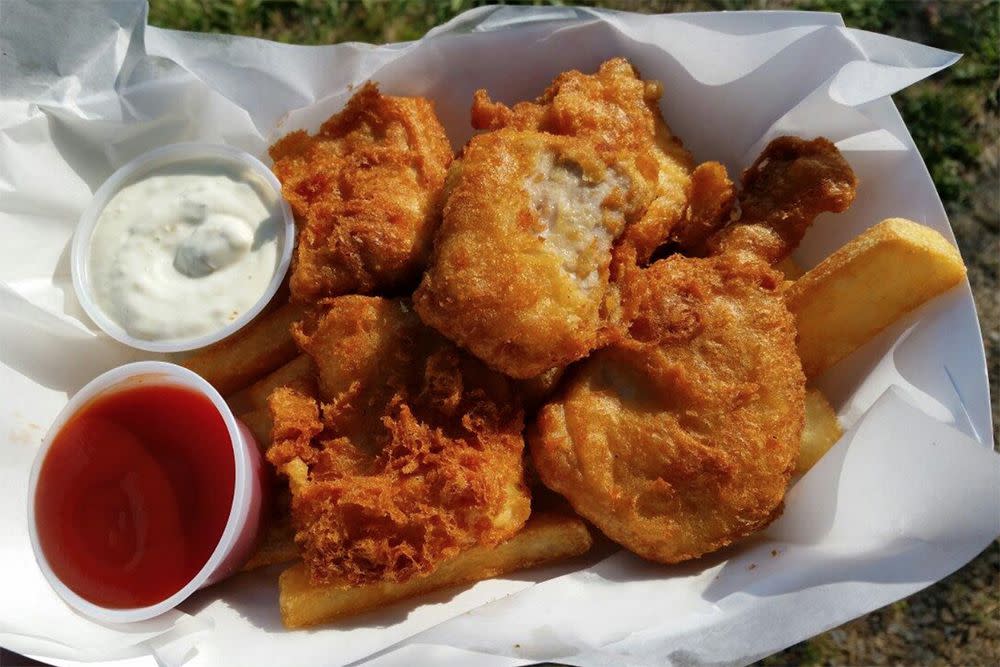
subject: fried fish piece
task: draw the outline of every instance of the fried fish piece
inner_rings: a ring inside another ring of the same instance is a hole
[[[708,240],[712,255],[703,258],[674,255],[643,268],[634,265],[625,272],[620,286],[624,312],[629,322],[626,336],[573,368],[560,397],[543,407],[529,438],[533,462],[544,484],[567,498],[576,510],[614,540],[643,557],[666,563],[683,561],[719,549],[764,527],[781,513],[783,497],[799,451],[804,420],[805,380],[796,348],[795,322],[782,297],[783,276],[770,265],[791,252],[819,211],[842,211],[852,202],[857,181],[846,162],[828,141],[781,138],[771,145],[744,175],[740,221]],[[725,198],[725,189],[708,188]],[[712,211],[711,201],[697,204]]]
[[[696,254],[703,248],[706,241],[731,221],[736,195],[735,186],[729,178],[724,166],[716,162],[708,162],[698,165],[692,173],[687,208],[683,218],[670,230],[669,239],[684,254]]]
[[[430,573],[438,564],[473,546],[497,544],[517,533],[531,512],[523,467],[523,411],[508,379],[490,370],[421,323],[405,300],[345,295],[329,301],[324,308],[293,329],[296,341],[318,368],[319,397],[289,388],[278,389],[268,398],[275,425],[268,460],[290,480],[295,538],[312,581],[317,584],[346,580],[356,585],[384,581],[400,582]]]
[[[287,135],[270,148],[274,171],[282,183],[282,192],[293,208],[299,229],[290,282],[292,300],[312,303],[320,298],[350,293],[369,293],[395,291],[415,282],[426,264],[440,219],[444,179],[453,156],[449,142],[429,100],[417,97],[383,96],[371,81],[358,90],[342,111],[328,119],[314,137],[301,130]]]
[[[587,141],[533,132],[502,130],[474,138],[466,149],[459,179],[449,196],[432,263],[414,297],[414,305],[423,320],[495,368],[511,376],[525,380],[582,357],[601,342],[613,303],[608,288],[612,244],[624,229],[628,208],[624,195],[628,175],[606,164]]]
[[[857,183],[852,170],[833,143],[822,137],[807,141],[793,136],[782,136],[771,141],[754,162],[742,175],[742,190],[739,196],[740,219],[711,238],[708,244],[708,253],[716,255],[742,252],[751,254],[770,264],[776,264],[788,256],[798,245],[808,228],[820,213],[845,210],[854,200]]]
[[[533,377],[581,358],[604,343],[617,325],[617,294],[609,283],[612,248],[617,244],[629,244],[640,258],[648,258],[667,230],[683,218],[690,186],[691,157],[662,121],[657,104],[661,91],[659,83],[643,81],[627,61],[618,58],[607,62],[592,76],[570,71],[559,76],[540,99],[508,107],[490,100],[484,91],[477,92],[473,107],[473,125],[492,131],[472,139],[449,177],[449,195],[431,263],[413,300],[422,319],[496,369],[520,380]]]
[[[658,105],[664,89],[661,82],[641,79],[633,65],[625,58],[613,58],[603,63],[595,74],[584,74],[576,70],[561,73],[538,99],[533,101],[516,103],[512,108],[490,99],[488,92],[482,89],[475,92],[471,114],[473,128],[493,131],[504,128],[540,131],[558,135],[588,138],[598,150],[612,152],[629,150],[638,155],[649,149],[651,141],[662,154],[657,159],[673,173],[673,178],[681,178],[693,168],[692,157],[678,137],[674,136],[664,121]]]

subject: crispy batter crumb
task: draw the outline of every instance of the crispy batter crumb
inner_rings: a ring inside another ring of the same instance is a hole
[[[384,580],[401,581],[430,572],[440,562],[476,544],[495,544],[518,532],[531,508],[523,470],[523,411],[506,378],[487,369],[427,327],[399,300],[354,296],[330,299],[325,310],[314,315],[293,330],[297,343],[315,361],[319,374],[319,397],[286,388],[275,391],[268,400],[274,420],[274,443],[267,458],[291,480],[296,539],[313,582],[320,583],[344,579],[357,584]]]
[[[363,293],[390,290],[414,283],[425,266],[440,217],[445,176],[452,157],[451,146],[429,100],[423,98],[383,96],[370,81],[351,98],[344,110],[328,119],[314,137],[300,130],[287,135],[270,148],[276,174],[282,183],[282,192],[293,208],[299,229],[290,282],[292,298],[303,303],[351,292]]]

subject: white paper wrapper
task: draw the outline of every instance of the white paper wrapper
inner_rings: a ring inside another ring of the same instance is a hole
[[[746,663],[916,591],[960,567],[1000,533],[1000,464],[992,449],[985,359],[970,289],[962,285],[895,325],[821,379],[850,433],[789,494],[784,517],[752,542],[682,567],[654,566],[625,553],[512,576],[402,604],[334,627],[286,633],[278,620],[275,571],[242,575],[197,595],[173,614],[130,627],[101,626],[73,614],[47,587],[32,559],[24,522],[28,469],[45,429],[69,395],[100,371],[140,356],[99,335],[76,303],[69,277],[68,246],[77,218],[93,192],[116,167],[152,147],[183,140],[221,141],[263,156],[273,139],[296,128],[314,129],[349,98],[349,87],[372,77],[388,92],[432,97],[456,149],[470,137],[469,108],[473,91],[482,86],[504,102],[535,97],[563,69],[591,70],[610,56],[628,56],[646,77],[664,81],[663,115],[700,160],[721,160],[736,174],[776,134],[825,135],[837,142],[861,180],[857,201],[846,214],[820,218],[796,256],[806,268],[885,216],[912,217],[954,238],[925,168],[888,95],[955,62],[955,54],[844,27],[837,15],[784,12],[644,16],[558,8],[486,8],[468,12],[415,43],[377,47],[355,44],[320,47],[288,46],[244,38],[180,33],[148,27],[143,3],[4,3],[0,27],[0,309],[0,564],[0,645],[57,662],[131,657],[127,664],[201,665],[346,664],[374,656],[372,664],[519,665],[546,658],[579,665]]]

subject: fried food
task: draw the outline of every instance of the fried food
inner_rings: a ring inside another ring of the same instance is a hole
[[[297,551],[293,539],[293,531],[290,513],[290,497],[287,485],[271,475],[271,488],[269,501],[266,505],[254,550],[249,559],[243,566],[242,570],[247,571],[292,560],[297,557]],[[259,449],[265,457],[270,446],[272,421],[270,412],[265,408],[239,414],[237,418],[250,429],[254,436]]]
[[[304,310],[300,305],[286,303],[257,317],[246,326],[231,336],[199,351],[179,363],[197,373],[211,384],[223,395],[229,395],[241,389],[293,359],[298,353],[289,331],[289,326],[302,317]]]
[[[283,489],[276,489],[274,495],[274,506],[266,518],[253,553],[241,570],[248,571],[276,564],[292,561],[298,559],[298,551],[294,541],[294,530],[290,514],[290,499],[287,487]]]
[[[237,418],[251,431],[262,454],[266,454],[271,442],[271,431],[273,425],[271,415],[268,409],[264,408],[242,413]]]
[[[608,281],[612,242],[623,232],[628,211],[621,195],[627,176],[607,166],[591,145],[582,140],[539,133],[503,130],[474,138],[466,149],[460,176],[446,204],[444,221],[436,242],[435,257],[414,297],[414,305],[423,320],[492,366],[515,378],[528,379],[586,355],[604,340],[611,304]]]
[[[786,487],[800,448],[804,418],[804,378],[795,345],[795,323],[782,298],[783,276],[770,266],[791,252],[813,217],[821,210],[843,211],[853,198],[855,179],[849,167],[830,142],[781,138],[772,143],[744,175],[740,221],[707,240],[711,256],[703,258],[674,255],[643,268],[625,266],[620,288],[629,326],[625,338],[597,352],[573,370],[560,398],[543,407],[529,439],[533,461],[545,485],[565,496],[579,514],[595,523],[607,536],[643,557],[666,563],[680,562],[713,551],[761,529],[780,514]]]
[[[582,554],[592,546],[592,539],[584,522],[578,518],[561,514],[541,513],[532,516],[523,529],[497,546],[476,546],[445,561],[429,575],[399,583],[387,582],[357,586],[348,581],[332,581],[323,585],[317,585],[311,581],[306,567],[300,564],[285,571],[279,580],[281,614],[284,625],[289,628],[302,628],[341,619],[435,590],[466,584]]]
[[[815,218],[825,211],[844,211],[854,200],[857,183],[853,172],[833,143],[822,137],[808,141],[792,136],[782,136],[772,141],[742,175],[742,190],[739,197],[740,219],[711,238],[708,249],[714,255],[747,252],[770,264],[777,264],[794,250]]]
[[[839,439],[844,434],[835,412],[824,395],[818,389],[812,388],[807,390],[805,398],[805,423],[799,452],[796,465],[795,473],[800,475],[806,473]]]
[[[628,186],[632,197],[643,200],[638,208],[642,220],[631,220],[630,240],[641,248],[640,254],[647,256],[662,239],[664,231],[678,223],[686,205],[694,163],[693,158],[663,120],[658,104],[664,90],[660,82],[642,80],[634,67],[625,58],[613,58],[602,64],[596,73],[587,75],[575,70],[560,74],[537,101],[517,103],[512,109],[491,100],[485,90],[476,91],[472,109],[472,124],[477,129],[497,130],[506,127],[585,139],[599,152],[619,164],[626,165],[634,180]]]
[[[607,61],[596,74],[562,73],[539,100],[508,107],[490,100],[484,91],[477,92],[472,113],[474,126],[493,130],[471,140],[449,178],[449,195],[431,263],[413,300],[422,319],[499,371],[522,380],[574,362],[608,341],[618,321],[617,296],[609,281],[613,245],[627,243],[641,260],[651,254],[667,230],[680,222],[686,209],[693,160],[663,122],[656,103],[662,91],[658,83],[642,81],[627,60]]]
[[[275,425],[268,459],[290,482],[296,539],[312,583],[346,582],[354,585],[404,581],[429,574],[443,562],[472,547],[496,545],[521,529],[531,509],[523,472],[523,411],[506,378],[493,372],[421,323],[406,301],[347,295],[329,301],[326,308],[292,328],[299,347],[313,359],[318,373],[318,397],[288,387],[275,390],[268,401]]]
[[[816,377],[862,345],[900,317],[961,282],[967,272],[958,250],[935,230],[903,218],[892,218],[881,222],[846,244],[794,282],[785,293],[786,304],[795,316],[799,335],[798,348],[807,378]]]
[[[416,97],[393,97],[380,94],[376,86],[369,81],[351,99],[343,110],[326,121],[314,137],[300,130],[286,136],[270,148],[274,171],[282,183],[282,192],[293,208],[299,228],[290,284],[293,301],[313,302],[320,298],[349,293],[389,292],[414,283],[424,268],[440,218],[443,185],[452,154],[450,144],[429,100]]]
[[[302,391],[306,393],[315,393],[315,381],[312,360],[306,355],[300,355],[227,399],[230,406],[237,413],[262,410],[266,412],[268,397],[273,390],[283,386],[288,386]],[[289,326],[288,339],[292,340],[291,331]]]
[[[956,249],[933,231],[904,220],[885,220],[806,274],[788,257],[817,215],[850,206],[857,184],[850,168],[830,141],[780,137],[743,173],[739,192],[720,163],[696,164],[659,113],[660,83],[642,80],[628,61],[613,58],[592,75],[566,71],[537,100],[506,106],[477,90],[472,107],[472,125],[481,130],[456,161],[428,100],[383,96],[369,83],[314,136],[292,132],[270,152],[299,227],[290,288],[293,304],[263,315],[240,334],[185,361],[223,391],[284,479],[248,569],[303,557],[280,577],[280,613],[287,628],[304,627],[372,610],[415,595],[578,554],[593,542],[584,521],[568,515],[570,506],[623,546],[651,560],[672,563],[700,556],[760,530],[780,514],[789,477],[806,472],[843,435],[836,414],[822,393],[804,385],[902,315],[962,280],[965,270]],[[411,289],[428,268],[411,302],[347,294],[402,295]],[[527,414],[532,457],[522,458]]]
[[[699,556],[762,528],[776,516],[798,451],[803,421],[804,380],[796,353],[794,323],[781,302],[777,275],[763,264],[677,257],[655,263],[643,273],[642,316],[635,321],[630,338],[594,354],[576,371],[562,397],[542,408],[531,443],[533,460],[544,484],[568,498],[576,511],[599,527],[607,536],[645,558],[671,563]]]
[[[736,196],[735,186],[729,178],[724,166],[716,162],[707,162],[697,166],[692,173],[687,208],[682,219],[670,230],[669,239],[679,251],[689,254],[695,254],[703,248],[706,241],[729,222]]]

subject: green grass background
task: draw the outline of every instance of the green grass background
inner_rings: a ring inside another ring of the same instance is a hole
[[[769,9],[796,9],[840,12],[848,26],[889,34],[965,54],[957,65],[894,96],[948,210],[975,292],[988,355],[992,395],[997,397],[1000,350],[1000,310],[998,306],[998,265],[1000,258],[1000,176],[998,169],[1000,10],[999,0],[643,0],[575,3],[639,12]],[[878,665],[1000,665],[1000,544],[996,543],[959,572],[919,594],[765,659],[765,665]],[[474,0],[409,1],[398,0],[151,0],[150,24],[184,30],[249,35],[285,42],[318,45],[352,40],[377,43],[417,39],[428,30],[467,9],[487,3]],[[1000,420],[995,398],[993,408],[995,431]]]

